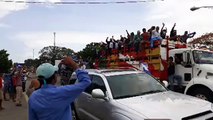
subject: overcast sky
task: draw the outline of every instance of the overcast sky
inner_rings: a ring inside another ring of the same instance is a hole
[[[147,0],[148,2],[139,3],[117,4],[88,5],[81,5],[77,4],[73,5],[54,5],[50,3],[61,0],[36,0],[39,1],[46,1],[50,4],[26,4],[8,3],[0,2],[0,31],[1,35],[0,42],[0,49],[6,49],[10,55],[9,57],[15,62],[24,62],[24,59],[33,58],[33,48],[34,50],[34,59],[39,56],[38,52],[45,46],[53,45],[53,32],[56,32],[56,45],[70,48],[77,52],[83,49],[88,44],[92,42],[98,42],[105,41],[106,37],[110,37],[114,35],[115,38],[119,38],[120,35],[126,36],[125,29],[132,33],[145,27],[147,29],[154,25],[155,26],[162,26],[162,22],[164,22],[169,32],[174,23],[176,23],[176,27],[178,34],[183,34],[185,30],[190,32],[197,31],[196,38],[203,34],[208,33],[213,31],[213,9],[200,9],[196,11],[190,11],[190,8],[194,6],[213,6],[212,0],[169,0],[150,2],[153,0]],[[94,1],[128,1],[126,0],[91,0]],[[90,0],[68,0],[71,1],[92,1]]]

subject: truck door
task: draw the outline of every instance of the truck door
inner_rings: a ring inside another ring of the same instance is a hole
[[[176,63],[175,69],[175,73],[176,75],[180,75],[182,78],[182,85],[185,86],[189,83],[188,82],[192,79],[192,68],[190,56],[190,52],[188,51],[185,52],[187,53],[176,53],[174,57],[175,57],[175,65]],[[184,62],[184,59],[186,58],[182,58],[186,56],[182,54],[186,54],[188,60],[187,62],[189,63]]]

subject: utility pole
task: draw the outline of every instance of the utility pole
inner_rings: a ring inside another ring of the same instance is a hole
[[[34,58],[34,48],[33,50],[33,60]]]
[[[54,41],[53,52],[53,57],[52,61],[53,65],[55,65],[56,53],[56,47],[55,49],[56,45],[56,41],[55,43],[56,37],[56,32],[53,32],[54,37]]]
[[[55,47],[56,42],[55,44],[56,35],[56,32],[52,33],[54,34],[54,49]]]

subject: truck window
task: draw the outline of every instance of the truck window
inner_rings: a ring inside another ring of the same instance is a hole
[[[183,54],[181,53],[177,53],[179,54],[175,54],[175,62],[174,60],[175,64],[179,65],[178,64],[184,65],[183,66],[187,68],[193,67],[191,66],[191,62],[190,58],[188,58],[189,60],[187,64],[184,64],[183,61]],[[189,54],[188,52],[187,54]]]
[[[181,64],[183,61],[183,56],[180,52],[180,54],[175,54],[175,63],[177,64]]]
[[[86,93],[91,94],[93,89],[101,89],[104,93],[105,95],[106,89],[103,79],[99,76],[94,75],[90,75],[91,81],[92,81],[91,85],[86,88],[85,91]]]

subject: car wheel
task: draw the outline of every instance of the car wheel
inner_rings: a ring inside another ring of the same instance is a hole
[[[210,90],[206,88],[198,88],[197,90],[196,88],[192,94],[192,96],[194,96],[198,98],[212,102],[213,102],[213,98],[212,95],[213,97],[213,92]]]

